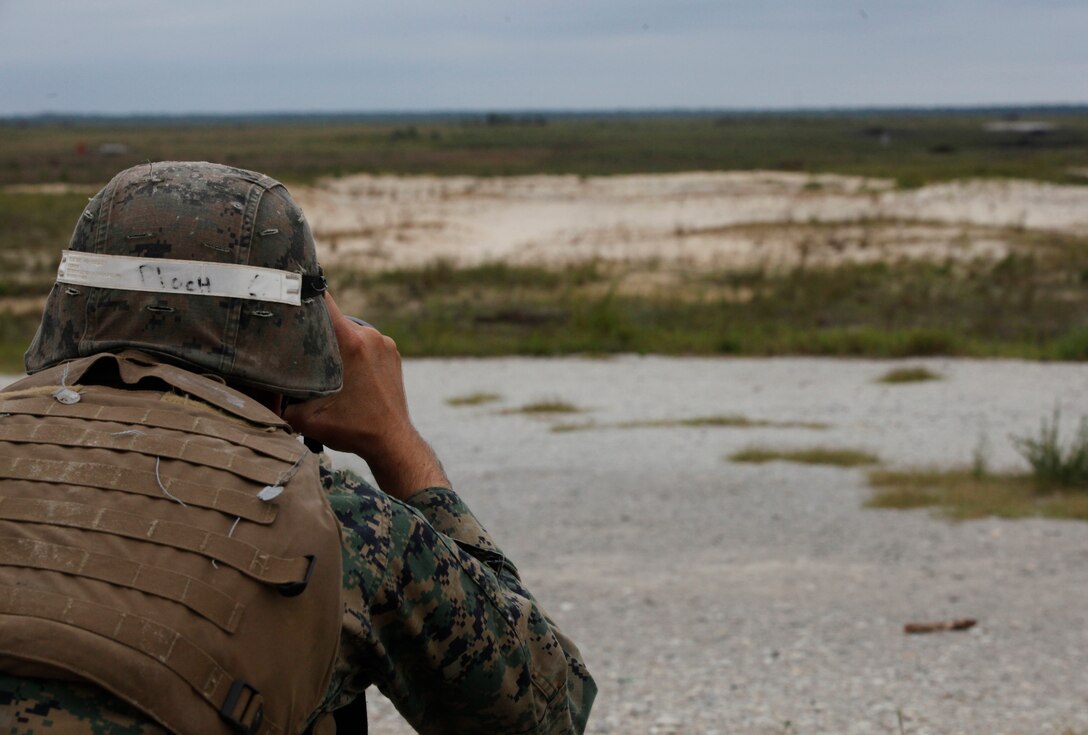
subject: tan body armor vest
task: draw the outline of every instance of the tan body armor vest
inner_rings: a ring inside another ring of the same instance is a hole
[[[292,436],[283,421],[256,401],[213,380],[161,363],[139,352],[93,356],[36,374],[0,392],[0,670],[23,676],[93,681],[176,733],[206,735],[298,733],[321,702],[331,674],[342,620],[340,530],[319,482],[317,458]]]

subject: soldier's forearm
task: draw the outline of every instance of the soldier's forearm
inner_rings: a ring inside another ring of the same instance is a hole
[[[430,488],[452,488],[451,484],[440,462],[430,446],[413,428],[401,436],[390,437],[388,446],[367,458],[368,465],[373,473],[380,489],[389,495],[403,501],[420,491]]]

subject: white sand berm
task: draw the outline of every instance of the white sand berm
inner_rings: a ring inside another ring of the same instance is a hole
[[[491,261],[553,265],[592,260],[683,262],[731,268],[791,265],[804,258],[810,263],[930,258],[1001,257],[1012,242],[1033,231],[1088,236],[1088,188],[1021,181],[962,181],[897,191],[890,181],[856,177],[775,172],[698,172],[674,174],[603,177],[547,176],[479,178],[453,177],[350,176],[292,190],[311,220],[324,262],[384,269],[422,265],[440,259],[468,265]]]

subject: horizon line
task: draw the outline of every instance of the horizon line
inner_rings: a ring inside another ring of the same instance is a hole
[[[67,120],[133,121],[138,120],[212,120],[318,118],[369,119],[452,118],[499,116],[578,117],[631,117],[792,115],[815,114],[948,114],[1004,114],[1029,111],[1055,113],[1088,112],[1088,102],[1053,102],[1049,103],[1000,103],[949,105],[896,105],[745,107],[720,107],[698,106],[587,108],[561,107],[484,107],[370,110],[294,110],[149,112],[93,112],[45,111],[0,115],[0,121],[9,122]]]

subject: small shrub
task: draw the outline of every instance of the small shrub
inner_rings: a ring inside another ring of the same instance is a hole
[[[1038,437],[1014,436],[1012,440],[1017,450],[1030,464],[1035,481],[1040,488],[1069,488],[1088,489],[1088,418],[1082,418],[1077,434],[1067,447],[1063,447],[1059,435],[1060,411],[1055,407],[1051,420],[1043,419]]]

